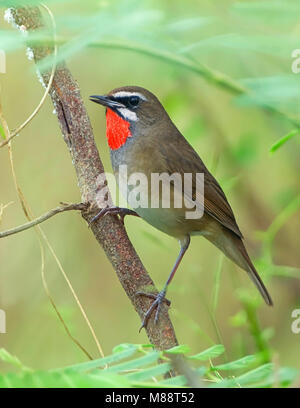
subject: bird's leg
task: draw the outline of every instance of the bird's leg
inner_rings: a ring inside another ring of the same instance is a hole
[[[171,302],[165,298],[168,286],[173,278],[184,255],[189,246],[190,242],[190,235],[186,235],[180,242],[181,247],[180,252],[178,256],[171,272],[162,290],[156,295],[151,293],[141,292],[142,291],[137,292],[137,295],[142,295],[155,299],[145,314],[139,332],[146,326],[149,319],[153,311],[156,307],[155,319],[155,323],[157,324],[159,317],[162,302],[165,301],[169,307]]]
[[[88,226],[90,227],[90,225],[102,217],[108,215],[106,214],[118,215],[120,218],[123,224],[124,224],[124,219],[126,215],[140,216],[134,211],[126,208],[122,208],[115,206],[111,207],[106,207],[101,209],[90,221]]]

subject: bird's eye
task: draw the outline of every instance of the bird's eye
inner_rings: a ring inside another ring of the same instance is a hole
[[[137,107],[140,101],[140,98],[137,96],[130,96],[128,100],[130,105],[133,107]]]

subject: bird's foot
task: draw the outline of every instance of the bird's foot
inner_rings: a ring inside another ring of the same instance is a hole
[[[140,216],[134,211],[126,208],[122,208],[115,206],[113,207],[106,207],[101,209],[91,220],[88,225],[90,227],[92,223],[93,223],[104,216],[108,214],[115,215],[119,216],[119,217],[123,224],[124,224],[124,219],[126,215]]]
[[[160,312],[162,303],[165,302],[169,307],[171,303],[168,299],[165,298],[166,292],[165,288],[162,291],[161,291],[157,294],[148,293],[144,292],[137,292],[137,295],[142,295],[154,299],[153,303],[151,305],[145,314],[143,319],[142,324],[139,330],[139,332],[145,327],[146,327],[153,310],[156,308],[155,317],[154,321],[156,325],[158,322]]]

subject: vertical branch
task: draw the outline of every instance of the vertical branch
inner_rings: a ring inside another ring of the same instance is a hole
[[[76,173],[82,202],[90,202],[91,208],[96,207],[96,197],[99,189],[105,185],[105,181],[99,186],[99,175],[105,172],[95,143],[90,121],[83,103],[78,85],[63,62],[57,66],[50,91],[50,95],[56,111],[63,136],[69,150]],[[147,273],[130,241],[122,224],[116,217],[108,215],[92,225],[91,229],[95,237],[104,250],[114,269],[126,293],[140,317],[142,319],[152,300],[135,294],[146,286],[152,286],[155,292],[153,281]],[[177,342],[174,330],[168,315],[167,306],[163,305],[162,313],[157,326],[151,316],[146,329],[150,342],[160,349],[167,349],[175,346]],[[39,9],[35,7],[12,8],[12,16],[16,25],[29,31],[39,29],[45,26]],[[32,46],[33,55],[36,63],[52,53],[51,47],[41,46]],[[83,211],[82,215],[87,222],[91,220],[94,211]],[[46,72],[42,74],[45,85],[49,80],[50,72]]]

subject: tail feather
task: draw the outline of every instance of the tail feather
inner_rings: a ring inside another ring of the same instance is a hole
[[[273,306],[273,302],[271,297],[269,293],[253,265],[253,268],[249,267],[249,271],[247,271],[251,279],[254,283],[258,289],[261,294],[267,305],[272,306]]]
[[[267,305],[272,306],[273,306],[273,302],[271,297],[263,282],[258,273],[251,260],[241,239],[239,239],[240,242],[238,246],[241,253],[245,261],[246,265],[241,267],[246,270],[246,271],[253,282],[254,283],[261,294]]]
[[[268,305],[272,306],[273,304],[271,297],[266,288],[248,255],[247,251],[241,238],[231,231],[223,227],[223,233],[219,235],[217,242],[209,237],[207,237],[210,241],[220,249],[221,249],[223,253],[239,266],[246,271],[253,282],[259,291],[266,303]]]

